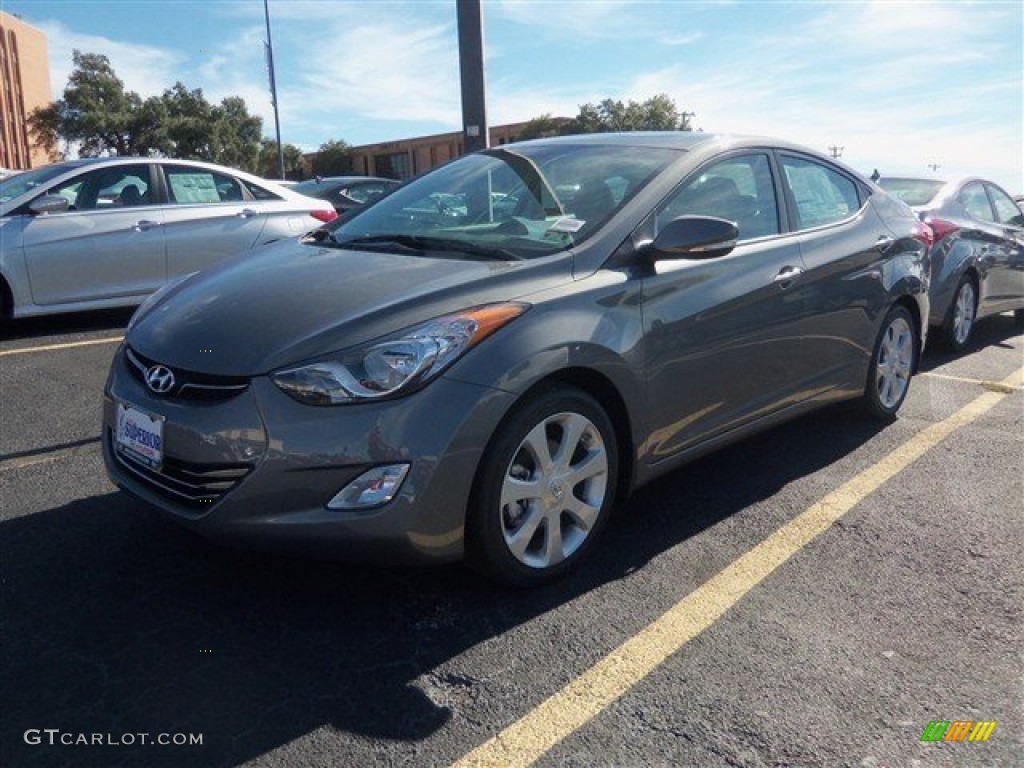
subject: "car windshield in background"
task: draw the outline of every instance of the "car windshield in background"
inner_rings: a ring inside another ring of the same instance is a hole
[[[534,258],[573,246],[598,228],[658,173],[679,157],[682,150],[592,145],[551,145],[493,149],[484,153],[465,156],[410,183],[344,223],[330,228],[326,244],[355,248],[400,246],[404,250],[481,256],[488,254],[502,258]]]
[[[893,178],[881,178],[878,183],[881,187],[893,197],[911,206],[920,206],[927,205],[939,192],[945,186],[945,182],[940,180]]]
[[[46,166],[14,175],[0,181],[0,203],[5,203],[30,191],[45,184],[52,179],[71,170],[81,163],[63,163]]]

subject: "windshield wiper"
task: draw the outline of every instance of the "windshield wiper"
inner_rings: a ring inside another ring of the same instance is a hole
[[[395,245],[420,252],[447,251],[498,260],[521,260],[520,256],[509,250],[495,246],[485,245],[451,238],[393,233],[358,237],[345,240],[337,240],[332,238],[333,242],[342,247],[354,246],[356,247],[380,245],[386,246]]]

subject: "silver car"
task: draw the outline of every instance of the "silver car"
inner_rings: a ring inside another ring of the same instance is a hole
[[[882,188],[911,207],[934,233],[935,243],[931,250],[931,312],[929,322],[937,331],[931,337],[958,353],[968,345],[976,319],[1013,310],[1019,322],[1024,321],[1024,214],[1010,195],[990,181],[974,177],[948,181],[931,178],[883,177],[878,182]]]
[[[224,258],[280,239],[299,236],[337,217],[331,204],[292,192],[279,185],[236,170],[202,162],[152,158],[103,158],[69,161],[27,171],[0,181],[0,311],[5,318],[136,305],[169,281],[202,269]]]

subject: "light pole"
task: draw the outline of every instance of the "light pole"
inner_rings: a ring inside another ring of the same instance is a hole
[[[274,110],[278,163],[279,178],[283,180],[285,176],[284,162],[280,126],[272,44],[268,0],[264,0],[264,4],[267,36],[265,46],[271,96],[271,102]]]
[[[837,159],[841,158],[845,147],[836,145],[832,145],[828,147],[828,148],[833,159]]]
[[[465,149],[467,153],[487,148],[489,144],[489,131],[486,117],[482,17],[481,0],[456,0],[459,49],[462,108]]]

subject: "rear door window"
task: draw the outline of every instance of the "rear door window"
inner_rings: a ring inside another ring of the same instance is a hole
[[[985,221],[996,222],[988,197],[982,184],[978,182],[967,184],[957,198],[972,217]]]
[[[861,207],[861,200],[856,183],[850,178],[831,168],[806,158],[782,154],[781,159],[785,181],[795,206],[797,230],[810,229],[842,221],[855,215]]]
[[[164,172],[167,183],[169,200],[173,204],[212,204],[238,202],[245,199],[239,181],[233,177],[201,168],[182,166],[165,167]]]

